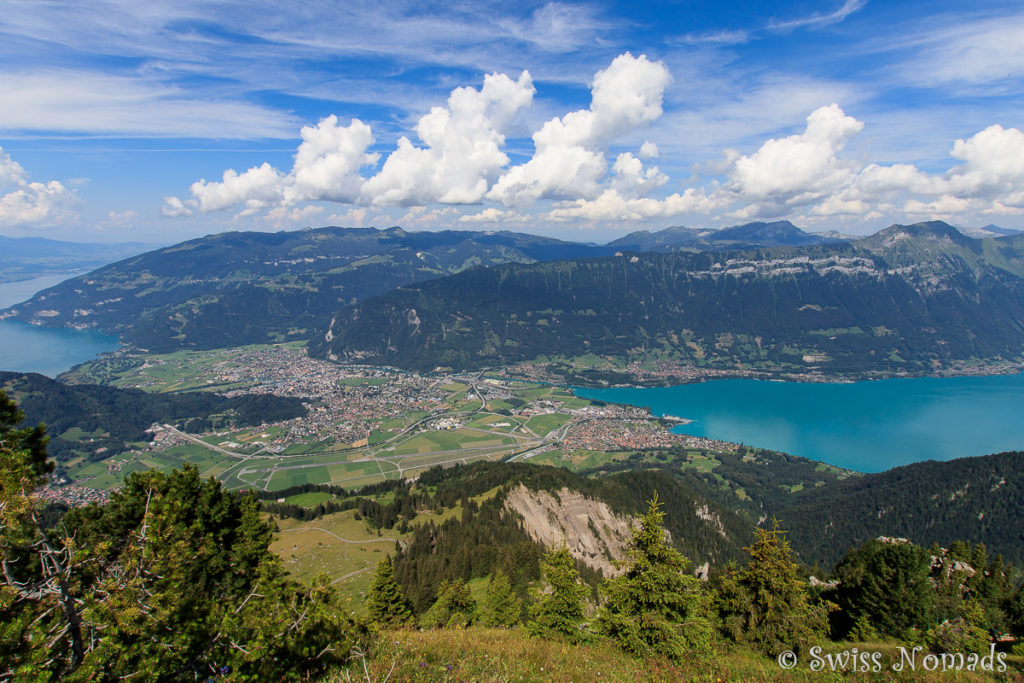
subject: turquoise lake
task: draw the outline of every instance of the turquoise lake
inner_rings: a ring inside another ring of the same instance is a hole
[[[843,384],[796,383],[752,380],[723,380],[661,388],[576,389],[580,396],[607,401],[649,407],[656,416],[671,415],[694,421],[673,429],[679,433],[724,440],[785,452],[864,472],[875,472],[923,460],[943,460],[1013,450],[1024,450],[1024,374],[1002,376],[895,379]]]
[[[0,320],[0,371],[34,372],[54,377],[78,364],[92,359],[105,352],[115,350],[119,345],[116,337],[104,335],[94,330],[81,331],[70,329],[42,328],[12,319]],[[36,279],[0,285],[0,308],[24,301],[40,290],[58,283],[72,275],[40,277]]]

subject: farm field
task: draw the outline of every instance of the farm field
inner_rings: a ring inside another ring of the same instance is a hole
[[[91,488],[115,489],[130,472],[196,466],[203,477],[216,477],[230,489],[249,488],[276,491],[304,484],[328,484],[351,488],[400,477],[414,477],[431,466],[536,456],[536,462],[578,469],[600,465],[612,457],[599,448],[590,450],[566,449],[560,442],[575,424],[592,420],[596,409],[608,419],[620,415],[636,421],[651,419],[639,409],[622,406],[606,407],[575,396],[568,388],[522,381],[459,375],[432,377],[354,366],[342,366],[310,359],[296,343],[162,354],[124,353],[81,366],[73,373],[79,381],[97,381],[154,392],[200,389],[235,394],[252,392],[301,397],[309,414],[285,421],[225,431],[189,434],[172,425],[155,425],[153,443],[138,443],[134,450],[87,462],[88,453],[66,465],[68,478]],[[60,438],[84,442],[93,435],[69,430]]]

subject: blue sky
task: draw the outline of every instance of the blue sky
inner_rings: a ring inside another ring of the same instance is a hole
[[[0,234],[94,241],[172,242],[224,230],[277,230],[326,225],[519,230],[600,242],[636,229],[672,226],[723,227],[753,220],[789,219],[805,229],[865,234],[890,224],[939,218],[964,226],[1024,227],[1024,11],[1019,2],[912,2],[857,0],[809,2],[345,2],[162,0],[0,0]]]

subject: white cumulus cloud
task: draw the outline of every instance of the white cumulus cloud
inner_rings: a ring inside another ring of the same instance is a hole
[[[673,194],[662,200],[646,197],[627,197],[612,189],[607,189],[599,196],[593,200],[581,199],[565,203],[551,210],[547,215],[555,220],[585,219],[595,221],[618,220],[639,220],[655,218],[665,218],[690,213],[708,213],[721,206],[720,202],[706,194],[703,189],[689,188],[684,192]]]
[[[203,212],[221,211],[240,205],[244,207],[240,215],[250,215],[275,206],[288,206],[297,202],[323,200],[349,203],[357,198],[364,180],[359,174],[360,167],[376,162],[377,155],[365,153],[374,140],[370,127],[358,119],[353,119],[348,126],[340,125],[335,115],[323,119],[315,126],[304,126],[300,133],[303,140],[296,153],[293,167],[289,173],[284,173],[265,162],[240,173],[232,169],[225,170],[220,181],[199,180],[190,187],[192,198],[184,201],[176,197],[164,197],[164,216],[187,216],[193,208]]]
[[[30,181],[25,169],[0,148],[0,190],[11,189],[0,197],[0,225],[8,226],[53,223],[63,222],[74,215],[74,209],[80,202],[80,198],[56,179],[45,183]]]
[[[376,163],[379,155],[366,153],[367,148],[375,141],[370,126],[357,119],[353,119],[349,126],[339,126],[337,116],[332,115],[318,122],[316,127],[306,126],[301,131],[302,143],[298,149],[289,182],[284,191],[286,202],[309,200],[325,200],[345,203],[354,201],[359,195],[363,180],[359,173],[360,168]]]
[[[459,223],[495,223],[514,219],[516,215],[514,212],[498,209],[494,207],[490,207],[474,214],[467,214],[460,216]]]
[[[735,215],[743,217],[783,215],[794,208],[813,203],[839,190],[855,176],[857,167],[837,157],[849,138],[863,128],[863,123],[845,114],[837,104],[817,108],[807,118],[807,126],[803,133],[779,139],[769,139],[752,155],[734,157],[728,180],[722,192],[734,200],[746,203]]]
[[[445,107],[435,107],[418,121],[415,132],[426,147],[417,147],[406,137],[402,137],[378,174],[367,181],[362,190],[365,199],[372,204],[422,205],[431,203],[466,204],[480,202],[489,186],[509,162],[509,158],[501,149],[505,141],[504,129],[519,110],[530,104],[535,91],[530,74],[524,70],[516,82],[504,74],[488,74],[480,91],[464,87],[453,90]]]
[[[601,183],[609,168],[604,152],[612,141],[661,116],[663,95],[671,77],[665,64],[626,53],[616,58],[609,67],[597,73],[592,84],[592,102],[589,109],[576,111],[548,121],[533,136],[535,151],[533,157],[524,164],[512,167],[499,179],[487,194],[488,198],[513,207],[525,207],[540,199],[594,199],[604,190]]]

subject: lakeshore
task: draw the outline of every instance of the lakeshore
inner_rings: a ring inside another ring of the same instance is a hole
[[[874,472],[925,460],[945,460],[1024,448],[1024,424],[1018,417],[1024,413],[1024,373],[981,376],[902,378],[842,383],[797,383],[742,379],[712,381],[668,387],[638,388],[576,389],[582,397],[651,408],[653,416],[678,415],[693,421],[676,427],[672,431],[698,437],[726,440],[788,453],[863,472]]]

